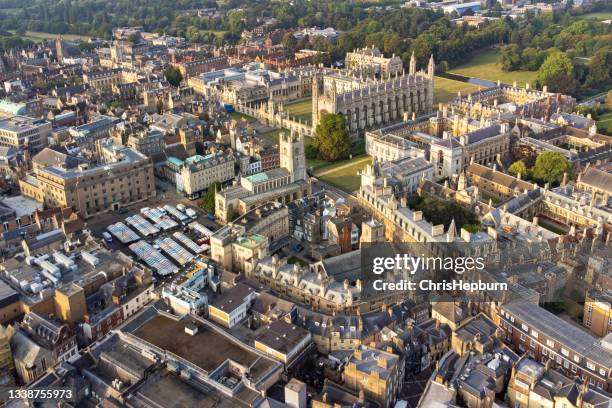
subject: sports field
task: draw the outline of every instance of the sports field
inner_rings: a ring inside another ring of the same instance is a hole
[[[537,71],[513,71],[509,72],[503,71],[499,63],[500,53],[500,49],[492,49],[474,54],[467,62],[456,67],[449,69],[449,73],[451,73],[493,81],[499,80],[504,83],[511,84],[516,80],[519,86],[524,86],[526,82],[534,83],[537,76]]]
[[[475,85],[464,82],[449,79],[441,77],[434,77],[434,104],[449,102],[457,96],[459,91],[464,95],[477,91],[478,91],[479,87]]]
[[[591,19],[592,18],[599,20],[607,20],[612,19],[612,12],[608,11],[603,11],[601,12],[596,12],[584,14],[581,18]]]
[[[40,42],[44,40],[55,40],[60,34],[55,34],[51,33],[30,31],[26,31],[24,37],[35,42]],[[67,34],[61,34],[61,37],[65,40],[70,41],[78,41],[76,40],[88,41],[90,37],[86,36]],[[16,31],[12,30],[10,32],[14,33]]]

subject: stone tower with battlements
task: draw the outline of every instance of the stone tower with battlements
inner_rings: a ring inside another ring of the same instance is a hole
[[[306,167],[304,141],[304,137],[292,131],[288,134],[282,132],[279,138],[280,156],[280,167],[285,169],[291,174],[291,183],[300,180],[306,180]]]

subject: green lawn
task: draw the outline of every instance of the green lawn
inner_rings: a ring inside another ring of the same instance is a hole
[[[248,115],[240,113],[240,112],[235,111],[230,114],[233,119],[239,120],[244,118],[247,122],[250,122],[255,120],[256,119]]]
[[[360,177],[358,174],[359,171],[364,169],[366,165],[371,164],[371,157],[363,155],[341,162],[322,167],[315,171],[315,176],[321,180],[347,192],[352,192],[359,189],[360,185]]]
[[[481,201],[488,204],[490,198],[490,201],[491,199],[493,205],[498,205],[501,201],[499,198],[483,190],[479,190],[479,191],[481,195]]]
[[[287,259],[287,263],[290,264],[297,264],[301,266],[308,266],[308,264],[296,256],[294,254]]]
[[[284,109],[289,115],[295,119],[299,119],[304,122],[311,123],[312,119],[312,100],[313,99],[310,98],[297,102],[284,105]]]
[[[288,133],[289,133],[289,130],[285,129],[275,129],[273,130],[265,133],[259,134],[259,138],[260,136],[264,141],[265,142],[270,145],[275,145],[279,143],[279,136],[281,132]]]
[[[598,131],[603,133],[608,134],[608,130],[612,130],[612,111],[611,111],[599,116],[599,120],[597,122]]]
[[[537,71],[515,71],[509,72],[503,71],[501,67],[498,63],[500,56],[500,49],[492,49],[474,54],[467,63],[462,64],[449,70],[450,73],[473,77],[493,81],[499,80],[504,83],[511,84],[516,80],[519,86],[524,86],[526,82],[534,83],[537,76]]]
[[[443,103],[447,103],[456,97],[460,90],[463,96],[473,92],[478,91],[479,87],[475,85],[463,82],[440,77],[435,77],[434,82],[434,104]]]
[[[581,18],[584,18],[588,19],[593,18],[599,20],[605,20],[612,19],[612,12],[608,11],[601,11],[603,12],[598,12],[588,13],[581,16]]]
[[[310,170],[314,172],[318,171],[322,168],[330,165],[329,163],[321,159],[308,159],[306,160],[307,168]]]
[[[229,31],[225,30],[199,30],[202,32],[207,33],[211,33],[221,37],[226,33]]]
[[[26,31],[24,38],[29,39],[33,41],[38,42],[45,40],[54,40],[58,38],[58,34],[48,33],[42,32]],[[90,37],[86,36],[67,34],[61,34],[62,38],[67,41],[78,41],[76,40],[88,41]],[[10,33],[15,33],[15,31],[11,29]]]
[[[559,225],[556,224],[547,220],[540,218],[538,221],[538,225],[541,227],[557,234],[563,235],[567,233],[567,229],[564,228]]]

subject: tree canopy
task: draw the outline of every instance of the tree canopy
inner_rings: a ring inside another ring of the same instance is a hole
[[[164,71],[164,75],[170,84],[176,87],[178,87],[183,79],[183,77],[179,69],[178,69],[173,66],[169,65]]]
[[[201,207],[203,210],[209,214],[215,214],[215,196],[216,192],[221,190],[221,183],[217,182],[213,182],[208,188],[206,192],[202,198]]]
[[[549,91],[567,94],[574,94],[576,91],[577,83],[574,77],[574,64],[567,54],[558,51],[550,53],[544,61],[538,72],[538,81],[542,86],[546,85]]]
[[[519,174],[523,175],[521,176],[526,176],[528,172],[527,166],[525,164],[522,160],[520,160],[511,164],[508,169],[508,173],[512,174],[512,175],[516,176]]]
[[[316,132],[313,143],[317,150],[320,158],[327,161],[334,161],[344,159],[348,157],[350,153],[350,143],[349,134],[344,116],[339,114],[330,114],[328,113],[323,115],[319,123],[316,128]]]
[[[540,154],[537,158],[534,166],[532,170],[532,176],[537,181],[547,183],[559,183],[563,178],[564,173],[571,173],[571,164],[567,158],[562,153],[548,151]]]

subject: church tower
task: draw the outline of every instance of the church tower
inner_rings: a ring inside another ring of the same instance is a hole
[[[305,155],[304,140],[302,136],[291,130],[290,134],[281,133],[279,140],[280,154],[280,167],[286,169],[290,174],[291,178],[291,182],[302,180],[306,180],[306,170]]]
[[[193,129],[192,129],[187,126],[184,126],[179,129],[178,134],[179,134],[180,142],[183,146],[188,156],[192,156],[196,154],[196,143],[198,139],[196,134]]]
[[[56,46],[56,56],[59,63],[62,63],[64,56],[63,43],[61,35],[56,38],[55,44]]]

